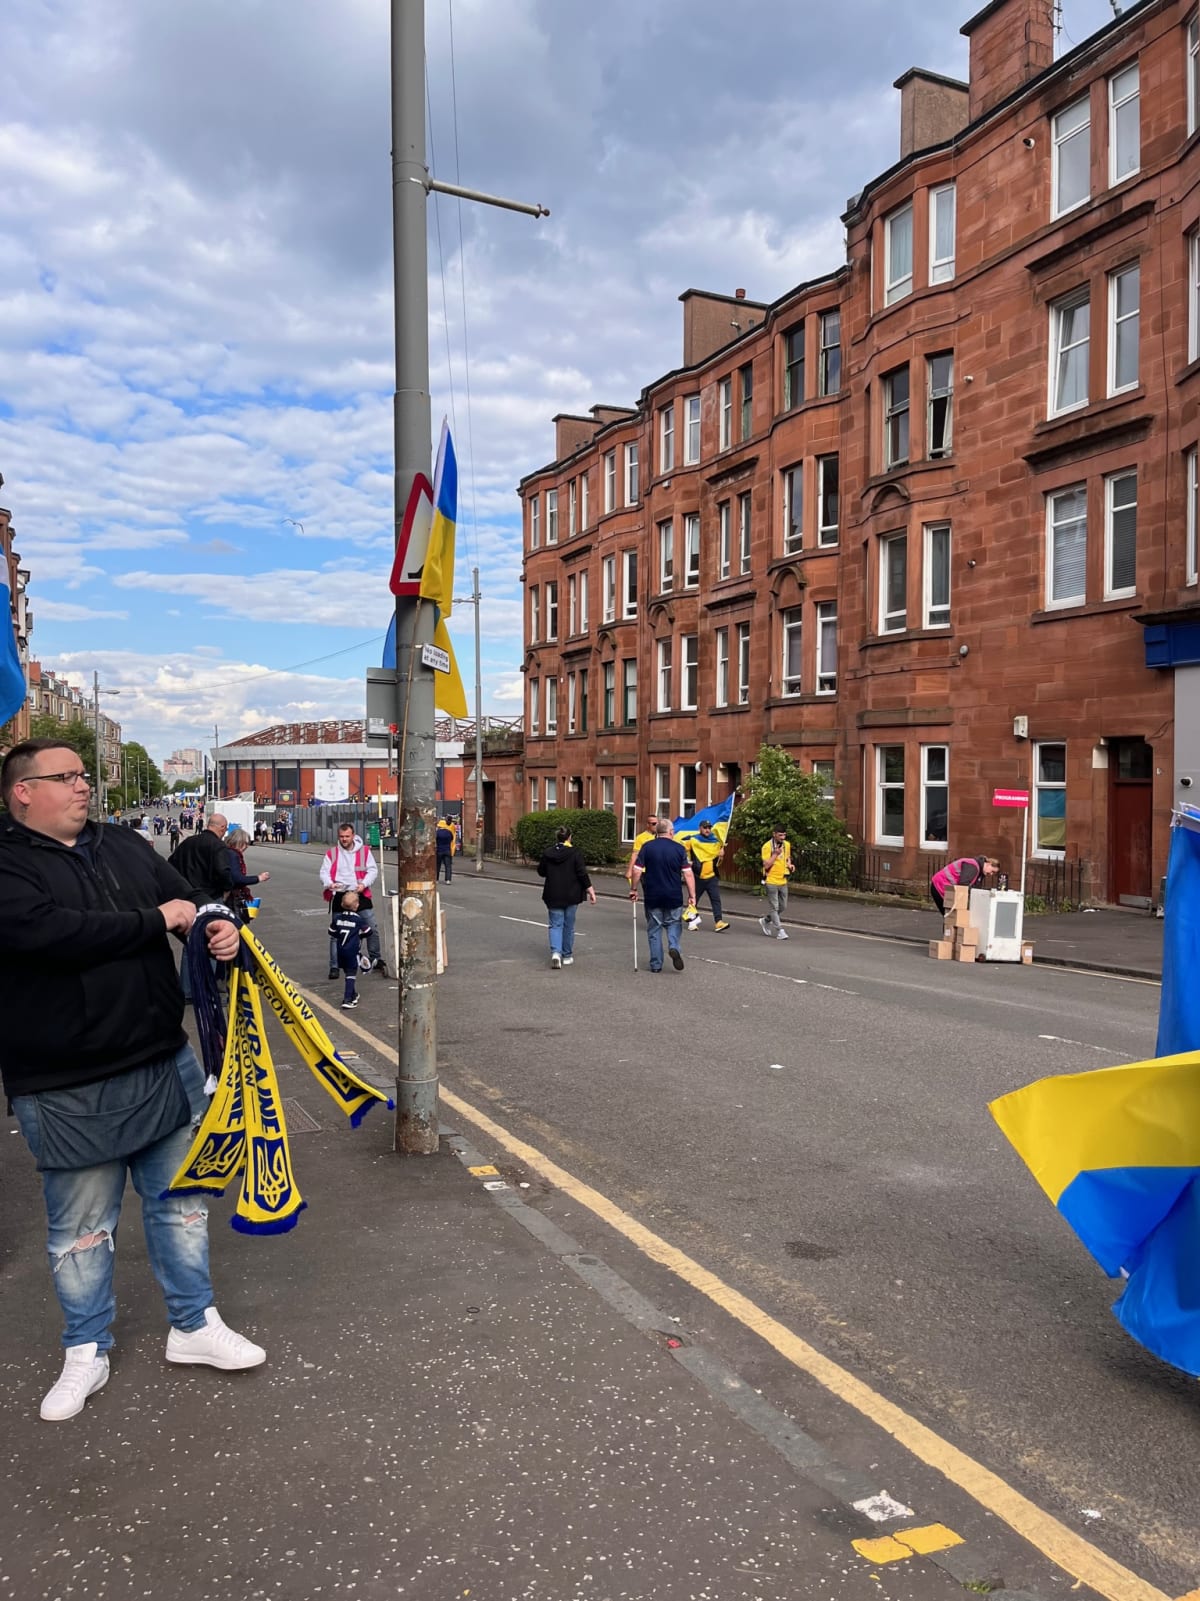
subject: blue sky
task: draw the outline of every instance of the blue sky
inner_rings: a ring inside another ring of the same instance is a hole
[[[119,689],[123,729],[157,755],[284,720],[362,715],[364,669],[378,661],[390,603],[392,348],[387,0],[5,0],[0,16],[6,94],[0,127],[0,472],[31,583],[35,654],[46,664]],[[891,82],[911,64],[966,76],[961,23],[978,7],[949,0],[853,0],[820,10],[791,0],[749,0],[733,29],[725,0],[605,0],[426,0],[433,167],[439,177],[551,207],[548,221],[440,199],[429,209],[433,427],[451,413],[460,458],[459,594],[481,567],[484,709],[504,717],[521,714],[518,479],[553,456],[553,414],[624,403],[681,359],[681,290],[692,286],[768,300],[843,259],[840,213],[847,198],[898,155],[898,99]],[[1064,0],[1065,49],[1112,20],[1110,0]],[[473,615],[462,607],[450,622],[465,681],[474,679]]]

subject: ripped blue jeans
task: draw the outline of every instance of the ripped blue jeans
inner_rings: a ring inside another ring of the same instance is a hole
[[[142,1202],[143,1227],[151,1266],[165,1296],[170,1325],[187,1333],[203,1326],[205,1309],[213,1304],[208,1255],[206,1198],[193,1194],[159,1199],[184,1160],[194,1135],[191,1123],[127,1158],[76,1170],[49,1169],[41,1174],[48,1222],[48,1251],[55,1289],[65,1320],[62,1342],[65,1348],[94,1341],[101,1353],[113,1345],[111,1326],[117,1308],[113,1286],[115,1240],[127,1174]],[[195,1122],[207,1111],[203,1072],[189,1044],[182,1047],[175,1061]],[[36,1159],[38,1155],[38,1127],[33,1096],[16,1096],[12,1102],[18,1125]]]

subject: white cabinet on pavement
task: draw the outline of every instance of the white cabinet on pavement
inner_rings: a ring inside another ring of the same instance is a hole
[[[981,960],[1020,963],[1022,959],[1023,897],[1019,891],[994,890],[973,888],[970,892],[969,913],[970,925],[979,931],[979,956]]]

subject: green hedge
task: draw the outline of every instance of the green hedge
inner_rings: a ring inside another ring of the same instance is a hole
[[[527,858],[537,862],[546,850],[556,843],[556,831],[561,825],[571,829],[572,843],[583,852],[586,862],[593,865],[612,863],[622,859],[615,814],[604,810],[552,809],[528,814],[517,820],[514,832],[519,847]]]

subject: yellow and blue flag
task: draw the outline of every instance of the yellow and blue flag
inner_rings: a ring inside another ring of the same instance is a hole
[[[465,718],[468,714],[466,695],[445,620],[452,613],[458,486],[457,460],[448,424],[444,419],[437,457],[434,486],[434,513],[420,585],[420,597],[435,602],[437,613],[433,643],[448,654],[450,671],[435,673],[435,706],[449,715]]]
[[[674,838],[677,843],[686,844],[698,836],[701,822],[712,822],[714,835],[723,846],[727,839],[734,806],[734,796],[732,792],[726,799],[697,812],[689,817],[676,819],[673,823]]]
[[[1183,804],[1173,813],[1166,888],[1162,982],[1156,1055],[1163,1056],[1200,1049],[1200,988],[1195,980],[1200,969],[1200,810]]]
[[[1127,1275],[1126,1285],[1113,1310],[1126,1331],[1164,1361],[1200,1377],[1200,1051],[1189,1051],[1142,1062],[1041,1080],[991,1103],[991,1113],[1047,1195],[1108,1275]]]

